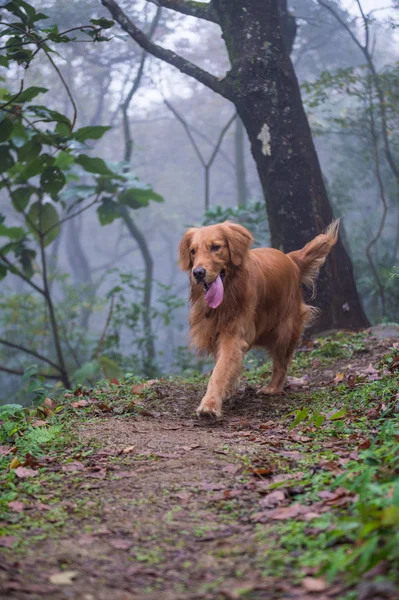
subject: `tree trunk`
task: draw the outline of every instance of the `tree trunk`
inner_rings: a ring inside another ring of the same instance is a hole
[[[214,0],[213,7],[217,14],[229,54],[232,68],[228,76],[232,99],[247,131],[265,196],[270,228],[272,246],[288,252],[302,247],[314,237],[323,231],[333,218],[311,132],[301,99],[299,85],[281,34],[277,0]],[[319,280],[316,305],[323,310],[314,328],[320,331],[332,328],[360,329],[369,326],[359,299],[354,279],[351,262],[340,240],[331,254]]]
[[[248,191],[246,177],[246,175],[244,141],[244,128],[241,119],[237,116],[235,127],[235,166],[237,190],[237,206],[246,206],[248,199]]]

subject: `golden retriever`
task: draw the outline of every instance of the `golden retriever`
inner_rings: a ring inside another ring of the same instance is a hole
[[[324,233],[317,236],[302,249],[288,254],[272,248],[249,249],[253,240],[251,233],[243,226],[227,221],[221,224],[188,229],[179,245],[180,267],[190,274],[191,292],[190,331],[192,342],[199,351],[214,355],[216,362],[205,394],[197,410],[200,415],[222,416],[222,401],[234,392],[240,375],[244,353],[253,347],[264,347],[270,354],[273,361],[272,379],[269,385],[259,391],[265,394],[277,394],[282,391],[288,367],[304,327],[312,318],[317,309],[304,304],[301,287],[302,283],[313,286],[319,270],[338,238],[339,220],[335,220]]]

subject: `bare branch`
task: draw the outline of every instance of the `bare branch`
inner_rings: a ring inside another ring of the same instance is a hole
[[[197,66],[181,56],[170,50],[164,48],[154,43],[131,21],[114,0],[101,0],[102,4],[109,10],[111,15],[130,36],[133,39],[145,50],[156,57],[179,69],[181,72],[193,78],[215,92],[229,99],[230,99],[230,88],[226,82],[220,81],[217,77]]]
[[[37,285],[33,282],[20,271],[4,254],[0,252],[0,258],[10,270],[11,272],[19,277],[39,293],[44,296],[44,290]]]
[[[60,371],[60,366],[54,363],[46,357],[32,350],[18,344],[12,343],[4,339],[0,338],[0,344],[10,347],[25,353],[31,355],[48,364],[54,368],[55,370]]]
[[[319,4],[331,13],[334,17],[348,33],[355,44],[362,52],[366,60],[378,98],[378,106],[382,125],[381,129],[386,157],[388,163],[395,177],[399,182],[399,168],[394,157],[392,152],[388,134],[388,121],[386,111],[386,102],[385,93],[373,59],[372,50],[370,50],[369,27],[368,17],[364,13],[360,0],[356,0],[360,12],[363,20],[366,34],[366,43],[364,46],[358,39],[344,19],[328,4],[323,0],[317,0]]]
[[[171,104],[164,98],[164,103],[179,121],[182,125],[185,130],[190,141],[197,155],[202,166],[206,168],[206,162],[203,157],[198,145],[195,140],[191,132],[191,130],[188,124],[185,120]]]
[[[23,370],[19,370],[6,367],[0,365],[0,371],[15,375],[23,376],[25,372]],[[60,379],[60,375],[54,375],[43,373],[38,373],[37,375],[44,378],[51,379],[59,380]]]
[[[185,15],[195,17],[212,22],[218,23],[218,19],[216,13],[213,9],[212,2],[208,3],[195,1],[179,0],[147,0],[150,2],[158,6],[173,10]]]

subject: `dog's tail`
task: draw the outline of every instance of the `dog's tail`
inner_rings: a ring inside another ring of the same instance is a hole
[[[319,271],[331,249],[337,241],[340,223],[340,219],[337,219],[332,222],[324,233],[319,235],[301,249],[287,254],[297,265],[300,271],[301,281],[308,286],[314,291],[315,282]]]

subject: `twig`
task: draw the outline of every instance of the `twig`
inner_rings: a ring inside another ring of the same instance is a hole
[[[112,295],[111,300],[110,306],[106,322],[101,337],[99,341],[96,349],[93,355],[93,358],[97,358],[101,351],[103,347],[105,341],[105,337],[110,324],[113,312],[114,304],[114,295]]]

